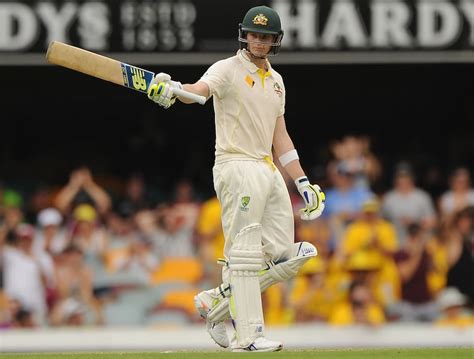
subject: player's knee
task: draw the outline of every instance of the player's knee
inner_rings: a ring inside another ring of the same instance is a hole
[[[262,268],[263,256],[261,241],[262,235],[262,226],[258,223],[254,223],[242,228],[235,237],[229,252],[229,268],[232,270],[243,270],[258,271]]]

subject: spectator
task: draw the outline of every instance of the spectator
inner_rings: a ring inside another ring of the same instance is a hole
[[[451,216],[455,213],[469,206],[474,206],[474,190],[471,186],[470,174],[468,169],[464,167],[459,167],[453,171],[450,177],[450,189],[441,196],[439,204],[440,212],[443,220],[444,219]]]
[[[428,277],[433,264],[433,260],[431,254],[427,248],[427,242],[431,235],[418,224],[414,223],[408,226],[408,235],[401,250],[395,254],[395,258],[402,283],[402,295],[401,302],[392,308],[394,316],[399,318],[404,321],[431,321],[435,319],[438,314],[436,303],[434,301],[434,297],[429,288]]]
[[[92,314],[95,314],[95,324],[102,323],[102,315],[99,303],[93,294],[92,282],[93,278],[92,272],[87,266],[84,260],[84,255],[80,248],[70,244],[62,253],[58,259],[55,273],[55,277],[57,285],[58,300],[51,312],[51,321],[53,325],[62,325],[66,323],[68,315],[67,311],[68,307],[68,301],[71,302],[71,298],[85,308]]]
[[[335,158],[335,162],[346,171],[351,173],[354,177],[355,185],[369,189],[374,182],[380,177],[381,171],[381,166],[379,161],[373,154],[370,149],[370,139],[366,137],[345,136],[341,141],[337,141],[332,145],[331,150]]]
[[[352,254],[362,251],[382,259],[381,265],[375,277],[375,297],[382,305],[389,305],[397,300],[399,296],[399,277],[394,263],[392,257],[398,248],[398,245],[394,226],[389,222],[380,217],[380,206],[379,202],[375,197],[364,202],[362,208],[361,217],[350,224],[347,229],[342,240],[338,253],[336,255],[342,257],[343,261],[348,259]]]
[[[436,219],[435,210],[430,196],[424,191],[416,187],[413,173],[407,165],[403,164],[398,166],[395,174],[394,183],[394,188],[386,194],[383,199],[382,211],[384,216],[395,225],[397,232],[397,236],[400,244],[403,244],[407,236],[407,228],[410,224],[417,223],[421,225],[423,229],[429,230],[433,230],[436,224]]]
[[[134,224],[137,230],[142,234],[149,238],[153,238],[159,231],[159,228],[157,224],[157,217],[154,210],[140,210],[135,214],[133,218]]]
[[[105,215],[110,208],[111,204],[110,198],[103,188],[95,183],[88,168],[83,167],[73,171],[70,175],[70,179],[67,185],[61,189],[55,199],[55,205],[63,214],[69,214],[78,204],[86,202],[92,201],[97,209],[100,215]]]
[[[33,315],[33,321],[41,325],[46,325],[47,312],[45,288],[45,279],[38,259],[34,255],[32,249],[34,234],[34,227],[27,224],[20,224],[15,231],[15,239],[12,246],[8,246],[3,250],[4,273],[4,285],[6,295],[12,298],[18,299],[22,307]]]
[[[348,300],[345,302],[337,304],[332,311],[329,320],[329,324],[337,326],[344,326],[358,324],[373,326],[376,326],[385,323],[385,318],[383,309],[374,299],[370,287],[366,282],[355,281],[350,284]]]
[[[474,305],[474,287],[472,283],[472,278],[474,278],[474,206],[470,206],[460,211],[455,214],[452,223],[446,233],[446,239],[448,262],[449,269],[447,276],[447,286],[454,287],[458,289],[462,294],[466,295],[470,306]]]
[[[291,285],[290,301],[289,306],[291,309],[293,320],[297,322],[320,321],[327,321],[331,309],[331,305],[334,300],[333,293],[325,287],[326,265],[326,261],[318,256],[308,260],[301,269]]]
[[[373,196],[368,190],[362,187],[355,187],[353,174],[342,166],[329,165],[328,171],[333,187],[326,191],[326,207],[323,216],[329,217],[330,227],[333,235],[332,242],[333,248],[337,247],[339,240],[343,234],[348,224],[358,217],[362,205],[365,201]]]
[[[389,222],[381,218],[379,214],[380,206],[377,199],[373,198],[363,202],[362,208],[361,217],[353,222],[349,225],[341,243],[341,250],[344,256],[351,254],[358,250],[374,250],[387,257],[391,257],[398,248],[396,233],[394,226]]]
[[[62,226],[63,218],[60,212],[54,208],[47,208],[39,211],[37,218],[37,222],[39,229],[34,243],[35,251],[44,251],[54,256],[62,252],[68,244],[68,240],[66,231]]]
[[[0,331],[2,328],[6,328],[10,326],[12,322],[12,317],[11,315],[9,302],[10,300],[2,289],[0,289]]]
[[[147,188],[144,177],[140,174],[136,173],[130,176],[127,181],[125,191],[125,195],[117,200],[114,207],[116,212],[123,217],[130,217],[134,215],[137,211],[152,208],[153,205],[152,200]]]
[[[105,230],[107,239],[107,245],[104,252],[104,264],[108,272],[115,272],[126,262],[130,260],[131,250],[132,245],[138,234],[134,225],[133,218],[126,214],[120,215],[112,211],[107,214]]]
[[[10,242],[14,241],[15,235],[15,230],[18,225],[23,222],[24,217],[21,209],[17,207],[6,207],[4,211],[3,223],[2,224],[0,236],[4,237],[4,242]]]
[[[117,271],[121,273],[127,273],[134,276],[141,283],[149,284],[150,280],[150,276],[157,268],[159,263],[152,251],[152,243],[149,239],[142,235],[137,235],[132,240],[129,249],[129,255],[122,258],[124,259],[117,264]]]
[[[218,199],[214,196],[202,204],[196,226],[196,235],[198,243],[197,246],[200,258],[202,258],[206,273],[206,277],[210,280],[209,287],[220,285],[221,281],[221,276],[217,268],[217,260],[223,257],[224,236],[221,221],[221,207]]]
[[[160,260],[166,257],[193,257],[196,255],[193,242],[193,228],[189,228],[186,224],[186,218],[183,216],[181,211],[177,212],[174,207],[163,207],[159,212],[158,217],[159,229],[157,233],[153,238],[153,250]]]
[[[95,270],[97,269],[101,269],[103,265],[104,254],[107,247],[107,240],[105,230],[99,222],[97,217],[97,212],[94,207],[88,204],[81,204],[74,209],[73,216],[73,223],[71,237],[71,243],[79,248],[84,255],[86,264]]]
[[[54,273],[55,269],[54,257],[60,253],[67,245],[68,239],[64,230],[60,226],[62,222],[62,217],[59,211],[53,208],[48,208],[41,211],[38,215],[38,219],[39,229],[37,230],[33,245],[33,253],[38,258],[44,272],[46,280],[45,284],[48,308],[50,308],[54,303],[55,299],[55,288],[56,286]]]
[[[183,219],[183,226],[190,229],[194,228],[196,224],[199,214],[199,206],[198,202],[194,199],[194,189],[191,182],[187,180],[182,180],[178,182],[175,188],[175,194],[173,204],[172,202],[173,211],[175,214]]]
[[[442,313],[440,317],[436,321],[436,326],[463,328],[474,325],[474,317],[471,312],[469,312],[465,306],[467,302],[467,298],[454,287],[448,287],[437,297],[437,302]]]

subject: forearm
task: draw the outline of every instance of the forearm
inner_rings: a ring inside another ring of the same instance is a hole
[[[287,173],[293,180],[294,181],[299,178],[303,176],[305,176],[304,170],[303,170],[299,160],[294,160],[285,166],[284,168]]]
[[[207,98],[209,97],[209,90],[207,86],[204,82],[201,81],[194,84],[184,84],[183,86],[183,90],[199,95],[203,96]],[[186,104],[190,104],[195,103],[195,101],[185,98],[181,97],[177,97],[179,101]]]
[[[273,143],[274,150],[278,160],[289,176],[294,180],[303,176],[305,176],[304,170],[303,170],[300,162],[294,145],[286,129],[282,120],[276,120],[282,122],[277,123],[277,127],[274,134]]]
[[[55,199],[54,203],[57,208],[62,212],[65,213],[69,208],[75,196],[76,196],[80,189],[80,187],[72,185],[66,185],[59,193]]]
[[[98,211],[102,214],[106,213],[109,209],[111,205],[111,200],[108,194],[101,188],[97,185],[97,184],[93,183],[86,186],[84,186],[84,190],[91,196],[94,202],[97,207]]]

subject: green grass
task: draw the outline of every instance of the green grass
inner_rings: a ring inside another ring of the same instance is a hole
[[[254,355],[261,359],[271,358],[290,359],[305,359],[309,358],[322,359],[373,359],[377,358],[386,359],[447,359],[451,358],[460,359],[474,359],[474,351],[472,348],[446,349],[432,349],[378,349],[318,350],[285,351],[273,353],[233,353],[221,351],[207,352],[194,352],[190,351],[176,352],[146,353],[132,352],[124,353],[120,352],[98,353],[74,353],[10,354],[0,354],[0,359],[17,359],[21,358],[28,359],[135,359],[193,359],[242,358],[242,355]]]

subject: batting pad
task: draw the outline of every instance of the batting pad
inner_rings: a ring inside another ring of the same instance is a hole
[[[262,229],[260,224],[252,224],[243,228],[236,236],[229,253],[229,264],[231,289],[230,312],[235,324],[238,346],[242,348],[246,348],[255,341],[256,338],[263,336],[263,312],[261,298],[260,284],[258,275],[263,263],[262,242]]]
[[[277,264],[268,264],[268,268],[260,272],[259,279],[260,289],[262,293],[264,291],[275,283],[288,280],[295,276],[301,267],[312,257],[317,256],[317,250],[315,246],[307,242],[299,242],[294,244],[294,256],[288,260]],[[229,300],[228,296],[225,298],[220,300],[218,304],[214,306],[208,314],[208,320],[214,323],[217,323],[229,319],[230,315],[228,302]]]

